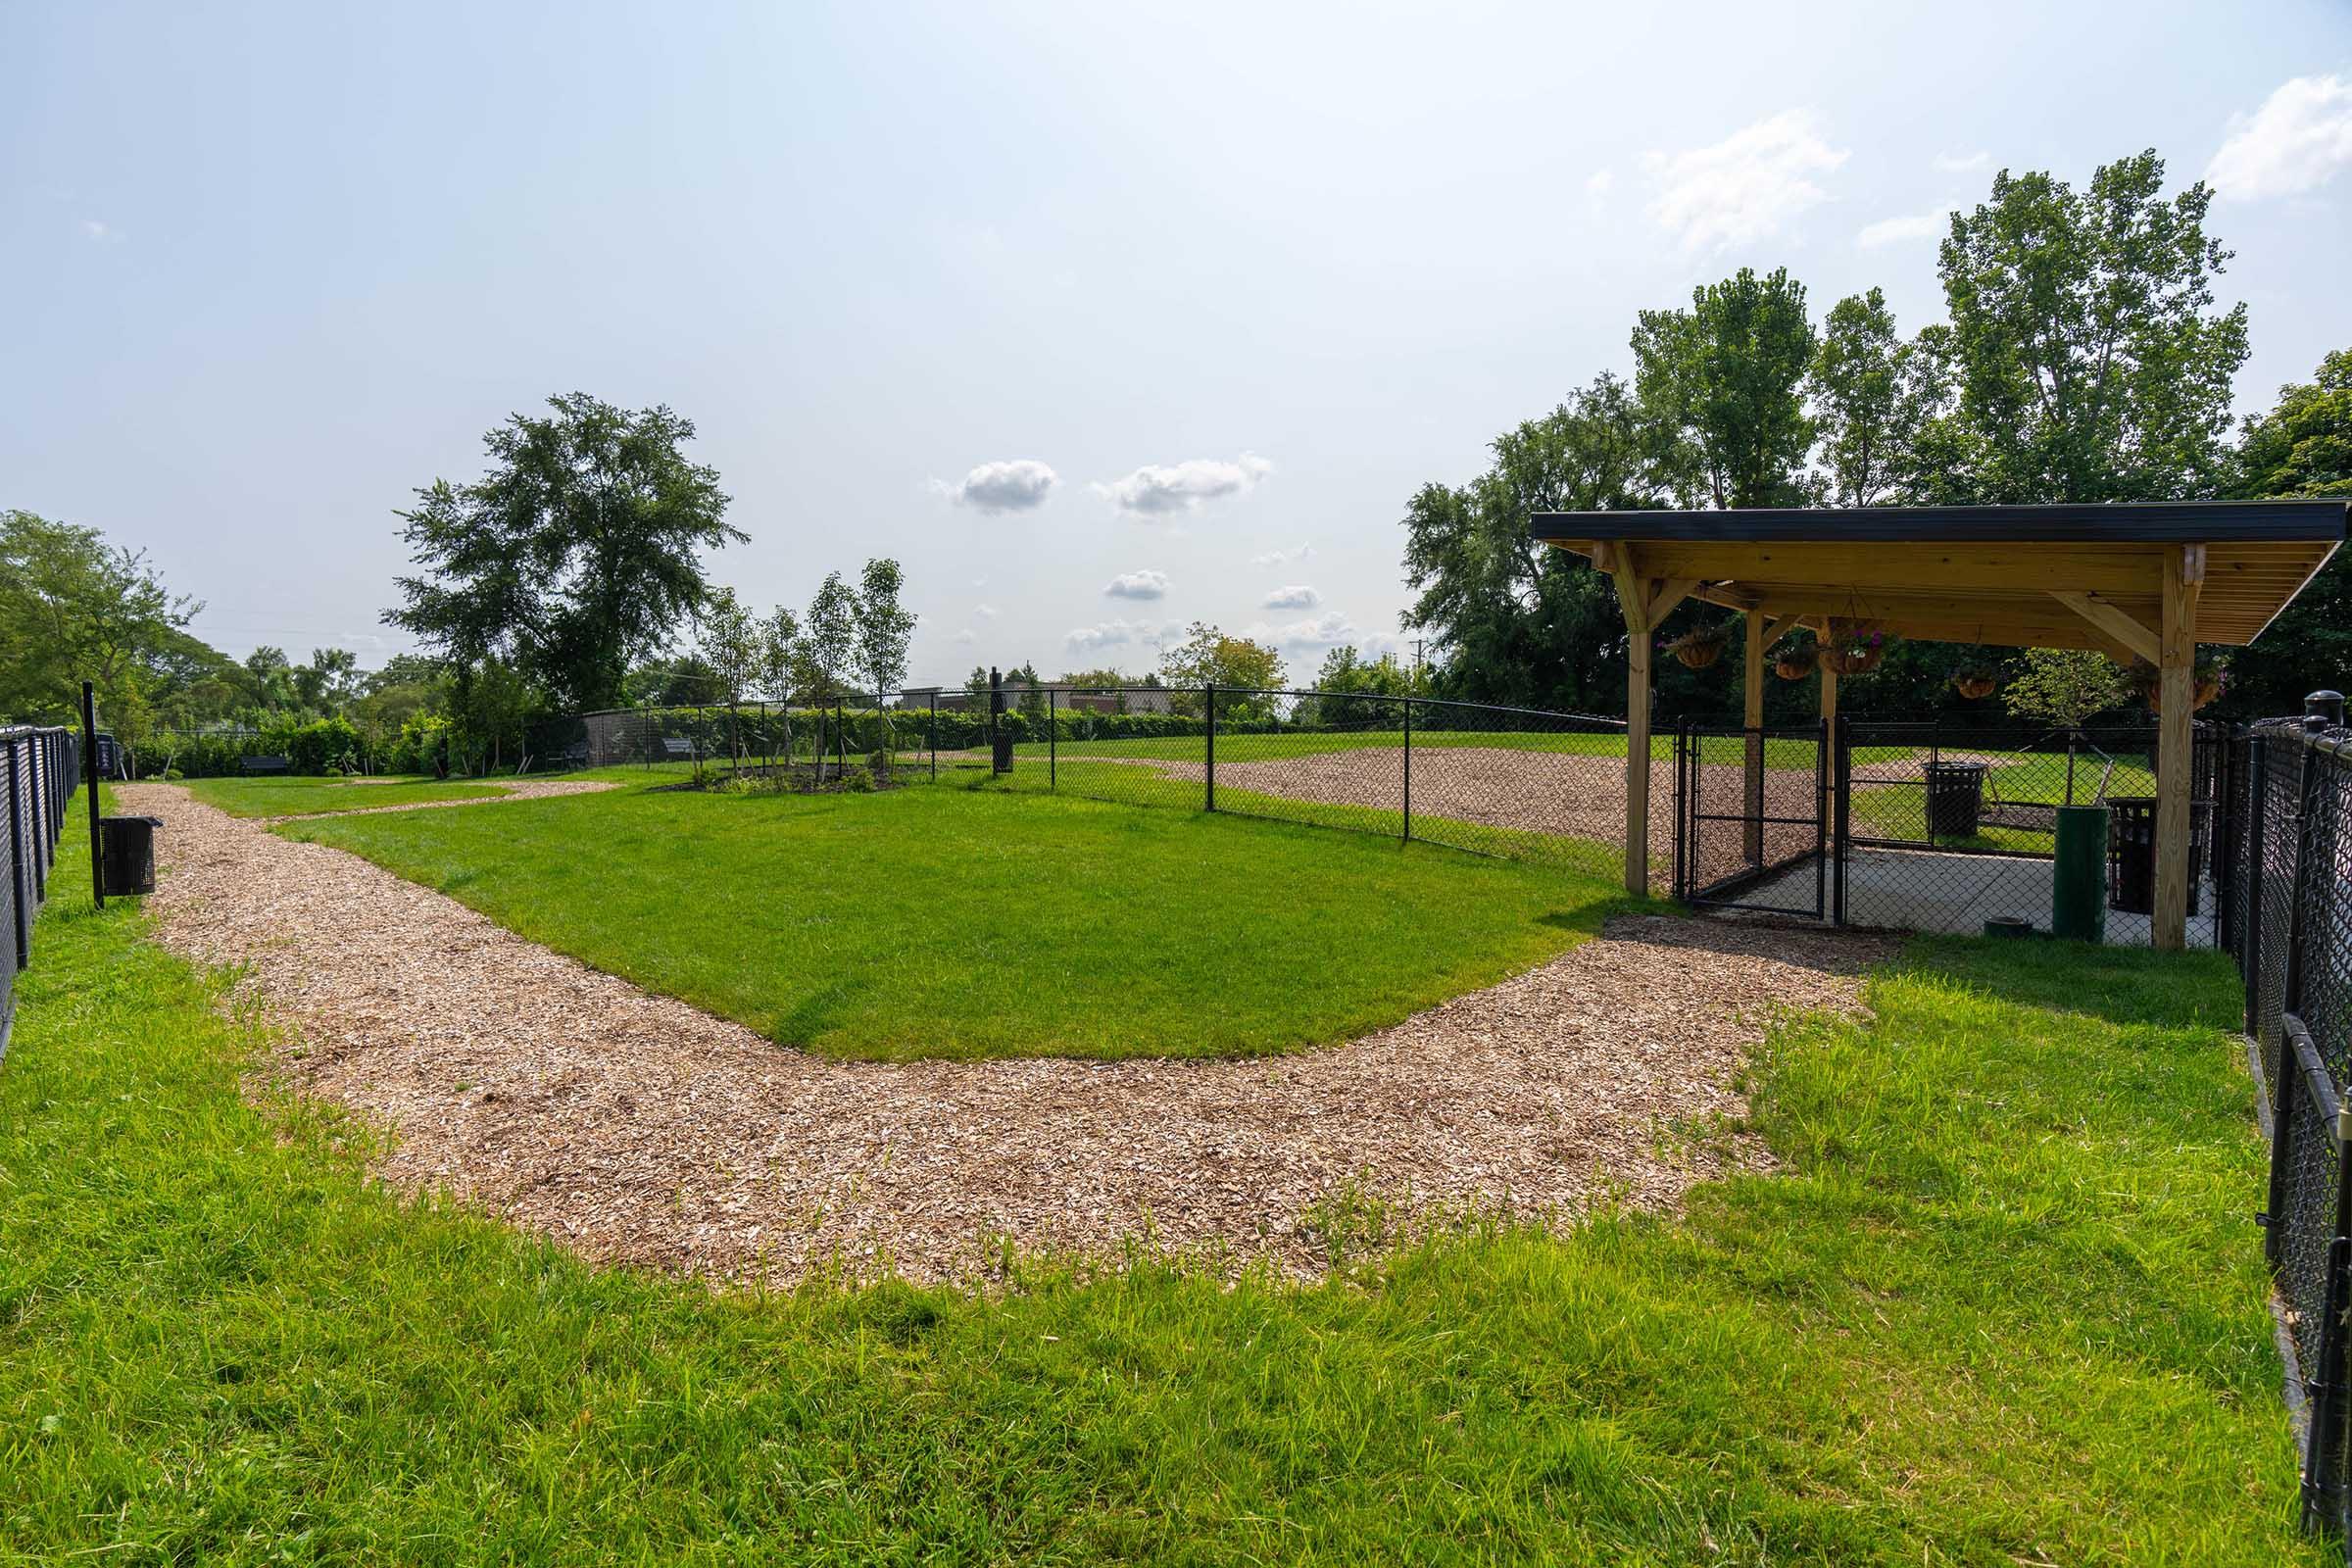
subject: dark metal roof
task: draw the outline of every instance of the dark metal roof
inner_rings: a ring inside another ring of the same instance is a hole
[[[1536,540],[2004,542],[2200,543],[2219,541],[2337,541],[2345,538],[2352,504],[2340,498],[2074,505],[1628,511],[1537,514],[1529,531]]]

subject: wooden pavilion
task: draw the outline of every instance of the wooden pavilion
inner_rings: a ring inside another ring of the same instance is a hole
[[[1630,891],[1647,890],[1652,638],[1669,612],[1690,597],[1743,612],[1745,640],[1744,726],[1761,730],[1765,651],[1794,626],[1825,632],[1832,617],[1873,625],[1888,636],[2016,647],[2085,648],[2146,661],[2158,669],[2157,864],[2153,941],[2159,949],[2183,946],[2188,896],[2191,675],[2197,644],[2249,645],[2328,560],[2346,534],[2347,505],[2342,499],[2094,505],[1565,513],[1537,515],[1533,538],[1586,557],[1613,577],[1629,636],[1626,877]],[[1762,747],[1752,742],[1746,750],[1750,799],[1761,798]],[[1823,668],[1819,711],[1835,719],[1838,678]]]

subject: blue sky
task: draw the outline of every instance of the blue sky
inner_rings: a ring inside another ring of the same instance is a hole
[[[1488,439],[1604,369],[1629,370],[1632,318],[1741,265],[1790,267],[1816,307],[1880,283],[1907,330],[1936,317],[1936,215],[1984,194],[1999,166],[2086,178],[2094,164],[2154,145],[2180,184],[2212,173],[2215,231],[2236,251],[2222,297],[2250,303],[2254,353],[2238,390],[2249,412],[2352,337],[2352,14],[2341,5],[1854,7],[1227,6],[11,6],[0,19],[0,278],[9,299],[0,399],[0,503],[101,527],[207,603],[196,629],[220,648],[348,646],[371,663],[404,643],[376,622],[404,562],[393,512],[430,478],[473,476],[486,427],[559,390],[674,408],[694,419],[752,543],[712,562],[754,604],[803,603],[824,570],[895,554],[920,615],[915,677],[956,679],[976,662],[1148,667],[1167,626],[1200,617],[1281,641],[1302,679],[1330,641],[1396,639],[1403,503],[1422,482],[1473,476]]]

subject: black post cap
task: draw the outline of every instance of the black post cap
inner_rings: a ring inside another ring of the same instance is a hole
[[[2304,710],[2307,723],[2310,727],[2342,727],[2344,722],[2345,697],[2340,693],[2329,688],[2310,693],[2305,700]]]

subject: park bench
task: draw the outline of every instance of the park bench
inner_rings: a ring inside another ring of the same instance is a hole
[[[284,773],[290,771],[290,760],[282,756],[246,756],[241,759],[241,770],[246,774]]]

